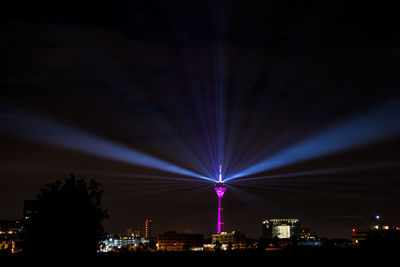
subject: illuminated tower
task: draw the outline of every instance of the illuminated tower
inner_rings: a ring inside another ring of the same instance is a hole
[[[214,188],[218,197],[218,224],[217,233],[221,233],[223,229],[223,219],[222,212],[223,214],[222,202],[222,198],[226,190],[226,186],[225,185],[222,181],[222,167],[223,166],[219,165],[218,180],[218,182],[219,183],[215,184]]]

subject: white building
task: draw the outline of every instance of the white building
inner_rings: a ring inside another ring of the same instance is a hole
[[[296,235],[297,232],[299,228],[299,220],[297,219],[291,218],[293,219],[268,219],[262,222],[263,226],[263,237],[268,238],[288,239]]]

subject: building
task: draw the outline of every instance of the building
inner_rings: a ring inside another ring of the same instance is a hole
[[[139,238],[141,237],[141,233],[140,230],[135,230],[131,228],[127,228],[126,234],[129,236],[132,236],[134,238]]]
[[[327,241],[327,245],[331,247],[340,248],[348,248],[352,246],[352,241],[348,239],[330,239],[328,240]]]
[[[23,234],[24,230],[26,230],[26,225],[31,221],[33,217],[37,212],[37,200],[25,200],[24,203],[23,216],[22,220],[0,220],[0,252],[5,251],[9,253],[17,253],[21,251],[21,245],[23,242],[24,235]]]
[[[221,234],[213,234],[212,237],[212,244],[215,245],[221,245],[221,249],[224,250],[228,249],[229,245],[231,248],[236,250],[236,249],[240,250],[241,249],[246,249],[246,241],[245,234],[237,231],[234,231],[230,233],[224,232],[219,233]]]
[[[304,237],[299,237],[297,240],[296,245],[299,246],[314,246],[312,247],[319,246],[323,246],[323,244],[322,240],[317,237],[316,235],[311,235],[311,234]]]
[[[30,222],[32,218],[37,212],[37,201],[35,200],[24,200],[23,216],[23,220],[25,224],[26,223]]]
[[[311,237],[312,236],[311,231],[309,228],[300,228],[302,229],[298,229],[297,233],[297,237],[300,239],[306,239]]]
[[[136,238],[131,235],[119,234],[111,234],[107,236],[107,239],[100,241],[99,246],[99,252],[107,252],[116,251],[122,248],[126,247],[130,247],[135,249],[141,246],[145,246],[149,245],[150,241],[148,239],[142,238]]]
[[[368,233],[372,230],[360,231],[359,231],[353,228],[352,231],[352,244],[354,245],[358,245],[362,242],[366,240],[368,236]]]
[[[10,253],[16,253],[20,251],[18,244],[21,242],[22,224],[19,220],[0,220],[0,252],[2,251],[6,251]]]
[[[178,233],[174,231],[170,231],[159,235],[157,249],[161,251],[177,251],[198,250],[202,250],[204,242],[204,236],[201,234],[182,233]]]
[[[288,239],[294,237],[298,234],[299,228],[299,219],[295,219],[291,218],[293,219],[268,219],[262,222],[263,228],[263,237],[265,238],[269,238]]]
[[[144,238],[148,239],[151,238],[151,225],[152,227],[151,222],[152,222],[151,219],[147,218],[149,219],[145,219],[145,233]]]
[[[391,242],[398,243],[400,240],[400,227],[394,226],[386,225],[383,219],[380,215],[375,215],[372,220],[372,224],[370,225],[370,229],[359,230],[354,228],[352,230],[352,245],[373,245],[373,243],[382,245],[385,243]]]
[[[0,220],[0,235],[4,235],[8,234],[9,235],[18,234],[22,232],[22,225],[20,220]]]
[[[376,229],[360,230],[352,229],[352,244],[358,246],[356,245],[361,245],[366,242],[374,240],[377,241],[377,240],[382,241],[391,239],[395,239],[400,240],[400,229],[399,227],[391,226],[383,226],[382,229]]]

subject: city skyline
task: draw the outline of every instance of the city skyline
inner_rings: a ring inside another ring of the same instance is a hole
[[[140,230],[129,228],[124,233],[101,233],[97,242],[97,253],[106,253],[169,252],[203,252],[207,253],[225,251],[229,252],[233,250],[240,251],[279,251],[296,249],[300,251],[305,248],[310,249],[326,248],[331,249],[351,250],[355,251],[359,248],[377,247],[382,246],[387,249],[393,249],[400,234],[400,225],[388,225],[386,220],[379,215],[375,215],[371,220],[368,228],[353,228],[351,239],[345,238],[336,238],[330,239],[316,235],[310,228],[302,228],[298,218],[268,218],[262,222],[262,236],[258,238],[252,238],[240,231],[225,232],[220,229],[209,237],[186,229],[182,234],[175,231],[169,231],[155,235],[151,233],[151,218],[145,218],[144,223],[144,230],[142,234]],[[38,200],[25,200],[23,218],[19,220],[0,220],[0,251],[4,253],[21,253],[26,254],[26,247],[24,243],[28,241],[26,234],[30,235],[31,224],[42,216],[44,199]],[[47,220],[52,220],[55,214],[67,212],[67,210],[53,211]],[[71,178],[66,184],[76,183],[75,177],[71,173]],[[78,218],[82,225],[71,226],[79,228],[86,223]],[[74,213],[63,215],[67,221],[70,215],[74,216]],[[41,221],[40,222],[48,225],[49,221]],[[62,205],[60,201],[56,206]],[[69,198],[65,194],[63,198]],[[75,237],[68,240],[75,240]],[[77,197],[76,193],[71,193]]]
[[[363,223],[357,223],[354,221],[352,229],[346,229],[346,234],[344,234],[340,237],[336,236],[329,238],[334,239],[336,238],[348,239],[357,231],[382,230],[389,230],[393,228],[397,231],[400,227],[400,226],[396,221],[396,225],[392,220],[385,218],[379,214],[375,214],[371,216],[363,216],[347,219],[357,219],[364,218]],[[134,225],[128,224],[128,227],[124,229],[119,229],[113,232],[107,231],[104,234],[122,234],[131,235],[134,237],[142,237],[146,239],[155,238],[164,233],[173,232],[177,229],[163,229],[159,232],[152,232],[152,220],[149,216],[142,220],[143,225]],[[290,227],[296,225],[295,229],[298,231],[302,229],[306,230],[311,234],[317,236],[319,235],[300,219],[298,218],[277,218],[265,217],[263,221],[258,222],[261,227],[259,233],[254,235],[257,231],[252,231],[253,235],[248,238],[256,239],[266,237],[266,225],[273,225],[279,222],[283,222],[283,225],[290,225]],[[36,212],[36,200],[24,200],[24,205],[22,216],[15,218],[1,219],[5,224],[18,225],[22,226],[22,222],[29,221]],[[207,235],[211,237],[216,234],[226,233],[240,231],[239,228],[226,230],[223,228],[224,222],[220,227],[220,211],[221,203],[219,202],[218,206],[216,230]],[[286,233],[288,229],[274,230],[281,232],[275,236],[285,239],[293,236],[292,229],[290,234]],[[179,229],[181,233],[198,234],[203,234],[189,227],[184,229]],[[13,226],[13,231],[18,228],[17,226]],[[325,236],[318,236],[321,238],[328,238]],[[216,184],[216,187],[221,185]]]

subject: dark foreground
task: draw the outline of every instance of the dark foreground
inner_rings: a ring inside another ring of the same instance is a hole
[[[158,264],[162,265],[169,264],[189,266],[196,265],[220,265],[233,264],[250,265],[289,264],[307,264],[323,266],[326,265],[339,265],[353,263],[359,266],[373,262],[383,263],[396,261],[396,265],[399,258],[400,252],[399,248],[370,248],[366,249],[356,248],[300,248],[277,251],[236,251],[204,252],[147,252],[125,253],[98,254],[93,256],[68,254],[58,255],[27,256],[22,254],[16,255],[3,255],[0,260],[3,264],[7,261],[13,262],[30,263],[35,261],[46,262],[53,264],[57,264],[69,262],[79,262],[84,261],[91,265],[89,266],[116,264],[136,264],[140,263],[149,264]]]

